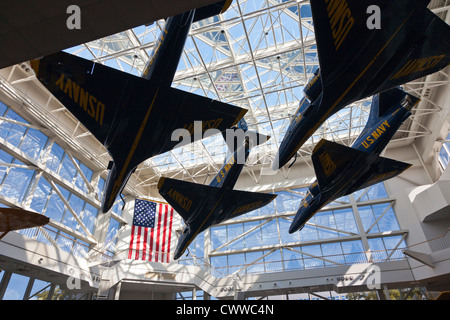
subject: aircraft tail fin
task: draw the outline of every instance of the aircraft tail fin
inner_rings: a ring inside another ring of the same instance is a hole
[[[189,225],[200,213],[206,215],[200,219],[204,221],[210,219],[214,223],[218,223],[227,219],[241,215],[264,206],[273,200],[277,195],[272,194],[251,192],[221,188],[184,181],[168,178],[161,178],[158,183],[158,188],[159,192],[165,199],[183,219],[185,223]],[[217,216],[212,216],[213,212],[228,212],[228,214]]]
[[[343,145],[323,139],[315,147],[312,154],[312,159],[319,187],[322,187],[326,185],[336,177],[349,163],[353,163],[353,159],[357,158],[361,152],[355,149],[347,147]]]
[[[187,225],[192,221],[193,215],[198,211],[195,209],[205,201],[209,201],[216,198],[220,188],[212,187],[205,185],[163,177],[159,180],[157,188],[162,197],[167,201],[182,218]]]
[[[222,135],[227,145],[230,152],[235,152],[240,146],[244,144],[246,136],[249,140],[250,147],[253,147],[262,144],[266,142],[270,139],[270,136],[266,135],[253,131],[248,131],[248,126],[244,118],[241,118],[237,124],[237,125],[229,129],[222,131]]]
[[[392,109],[390,108],[397,107],[400,103],[405,109],[409,110],[413,108],[420,100],[420,99],[412,95],[407,93],[401,89],[397,87],[380,93],[374,96],[370,113],[368,123],[372,120],[374,120],[384,116]]]
[[[219,2],[199,8],[195,10],[195,14],[193,20],[193,22],[195,22],[214,16],[224,12],[228,9],[232,2],[232,0],[224,0]]]
[[[376,155],[365,152],[333,142],[322,139],[316,146],[313,152],[312,159],[319,187],[324,186],[332,182],[335,177],[349,166],[352,172],[358,169],[357,165],[366,166],[370,162],[373,174],[369,176],[365,175],[355,182],[346,194],[349,194],[355,191],[391,178],[401,173],[411,166],[409,164],[390,159],[380,157]],[[365,161],[370,157],[376,157],[375,161]]]

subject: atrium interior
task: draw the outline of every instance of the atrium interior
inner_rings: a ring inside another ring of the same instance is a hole
[[[381,156],[412,164],[403,174],[330,202],[310,219],[301,231],[289,234],[289,227],[309,186],[316,178],[311,158],[315,146],[323,138],[349,147],[363,131],[370,113],[371,97],[352,103],[326,120],[298,152],[295,163],[273,172],[272,163],[283,138],[304,94],[303,89],[319,67],[310,0],[234,0],[226,11],[216,16],[193,23],[185,44],[172,87],[244,108],[249,129],[270,136],[270,140],[253,148],[234,189],[277,194],[276,198],[266,206],[211,227],[198,235],[179,260],[151,261],[136,256],[130,249],[135,199],[164,202],[156,187],[160,178],[171,178],[208,185],[221,169],[228,150],[222,135],[211,136],[145,160],[138,166],[112,208],[105,214],[100,209],[111,158],[106,148],[38,80],[28,60],[0,68],[0,207],[24,209],[40,213],[50,218],[48,225],[0,234],[0,300],[72,299],[77,300],[232,300],[288,300],[411,299],[432,300],[450,289],[450,67],[403,85],[403,90],[421,99],[384,150]],[[136,76],[142,75],[165,25],[165,19],[160,17],[154,21],[62,49],[66,52]],[[446,23],[450,24],[450,0],[432,0],[428,8]],[[168,245],[174,248],[183,228],[182,218],[174,212]]]

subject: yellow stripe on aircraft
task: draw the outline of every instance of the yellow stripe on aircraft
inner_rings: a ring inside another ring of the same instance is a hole
[[[128,155],[124,165],[120,173],[118,178],[114,184],[110,197],[108,200],[108,204],[111,204],[115,199],[114,194],[118,192],[124,178],[125,173],[128,167],[136,149],[140,141],[142,134],[147,123],[152,109],[159,91],[159,87],[156,91],[155,95],[149,108],[141,124],[130,151]]]
[[[345,96],[356,84],[378,58],[380,55],[394,38],[400,30],[413,14],[413,11],[402,23],[391,37],[380,50],[377,54],[361,73],[353,82],[342,94],[331,107],[318,122],[319,124],[325,121],[333,110],[342,100]],[[303,143],[305,139],[302,139],[295,149],[293,153],[289,156],[289,160],[295,154]],[[309,137],[312,129],[310,129],[305,137]],[[319,125],[313,127],[314,131],[311,133],[314,133],[319,126]]]

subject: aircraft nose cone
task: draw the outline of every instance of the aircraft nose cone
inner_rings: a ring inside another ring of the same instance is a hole
[[[174,254],[174,258],[172,259],[176,260],[180,258],[182,254],[180,251],[181,250],[176,250]]]
[[[300,229],[300,222],[297,214],[296,216],[292,222],[289,228],[289,234],[291,234],[295,232],[299,229]]]
[[[289,160],[287,157],[286,146],[284,142],[283,142],[280,147],[272,164],[272,168],[274,171],[278,170],[286,164]]]

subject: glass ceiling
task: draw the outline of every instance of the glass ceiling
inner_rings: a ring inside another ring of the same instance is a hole
[[[247,169],[253,166],[269,168],[287,128],[291,117],[303,96],[303,88],[319,65],[309,1],[265,0],[235,0],[225,13],[193,24],[184,49],[173,84],[176,88],[236,105],[249,110],[245,117],[250,129],[272,136],[269,141],[253,150],[247,162]],[[151,186],[156,184],[160,176],[176,176],[182,172],[184,178],[204,182],[209,175],[213,176],[220,168],[228,149],[221,136],[217,135],[148,159],[136,172],[143,186]],[[159,20],[150,25],[142,26],[66,50],[71,53],[135,75],[140,76],[164,24],[164,20]],[[299,155],[308,159],[315,144],[322,138],[338,141],[349,146],[364,128],[371,104],[369,98],[347,107],[328,119],[299,151]]]

